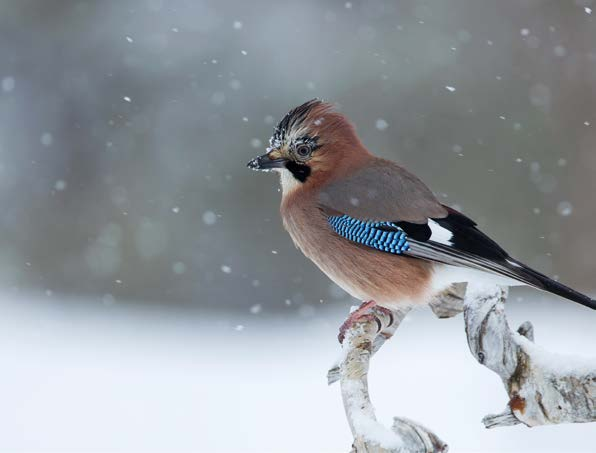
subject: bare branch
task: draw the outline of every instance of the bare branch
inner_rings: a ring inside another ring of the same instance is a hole
[[[500,376],[509,396],[508,408],[502,414],[486,416],[483,421],[486,427],[507,426],[520,423],[530,426],[549,424],[591,422],[596,421],[596,359],[582,359],[550,353],[534,344],[534,329],[530,322],[523,323],[516,332],[511,330],[506,319],[504,302],[507,296],[507,290],[494,285],[489,286],[469,283],[464,301],[464,314],[469,347],[472,353],[477,360]]]
[[[447,445],[426,428],[407,419],[395,418],[391,431],[377,421],[369,395],[367,379],[370,358],[393,333],[406,313],[391,313],[373,308],[370,313],[361,317],[347,330],[342,344],[343,356],[339,364],[339,371],[331,369],[330,374],[335,377],[339,376],[346,415],[354,437],[353,452],[362,453],[426,453],[447,451]]]
[[[446,290],[434,297],[430,303],[431,311],[439,318],[449,318],[455,316],[463,311],[463,301],[466,291],[466,283],[457,283],[452,285]]]
[[[406,307],[399,310],[392,311],[392,319],[388,319],[388,325],[382,327],[380,331],[375,336],[372,345],[371,356],[375,354],[383,345],[388,340],[392,337],[396,330],[410,310],[410,308]],[[342,356],[334,363],[327,373],[328,385],[330,385],[340,380],[340,364],[345,355],[342,351]]]

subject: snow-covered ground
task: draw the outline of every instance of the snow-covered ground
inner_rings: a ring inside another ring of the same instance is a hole
[[[349,307],[322,307],[311,317],[247,315],[239,329],[239,319],[226,319],[224,314],[124,306],[81,301],[4,296],[0,298],[0,451],[155,451],[236,452],[346,452],[352,440],[343,413],[338,386],[327,387],[325,373],[339,351],[334,335]],[[521,426],[486,431],[479,420],[486,414],[503,410],[507,398],[498,377],[474,361],[468,351],[461,318],[437,320],[423,309],[408,317],[393,340],[373,359],[369,382],[380,420],[388,424],[393,415],[403,415],[427,425],[449,443],[452,452],[474,451],[527,452],[531,451],[596,452],[596,424],[568,425],[529,429]],[[553,351],[588,355],[596,353],[596,314],[573,304],[537,296],[535,300],[522,304],[512,299],[507,310],[513,323],[531,319],[536,326],[536,341]]]

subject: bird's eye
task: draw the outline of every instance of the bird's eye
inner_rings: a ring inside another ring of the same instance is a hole
[[[311,153],[311,149],[308,145],[304,144],[297,146],[296,150],[296,154],[300,157],[303,158],[309,157]]]

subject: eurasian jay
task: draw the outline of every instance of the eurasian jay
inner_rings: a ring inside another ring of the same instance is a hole
[[[248,167],[256,170],[277,171],[281,175],[282,198],[280,210],[284,225],[297,247],[333,281],[353,297],[368,302],[361,308],[366,309],[375,304],[390,310],[402,304],[424,304],[454,283],[485,280],[508,286],[523,284],[556,294],[596,310],[596,301],[534,270],[511,257],[505,250],[478,229],[476,223],[461,213],[440,203],[424,183],[401,166],[371,154],[360,141],[352,124],[330,104],[314,99],[289,111],[275,128],[267,153],[249,161]]]

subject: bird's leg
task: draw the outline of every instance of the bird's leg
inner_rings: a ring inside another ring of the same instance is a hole
[[[340,343],[343,343],[345,336],[346,331],[353,326],[354,323],[364,319],[364,318],[374,316],[371,310],[375,309],[386,313],[392,318],[392,312],[385,308],[378,305],[374,300],[370,300],[362,303],[356,310],[351,313],[341,326],[339,330],[338,339]],[[381,328],[379,325],[379,331]]]

